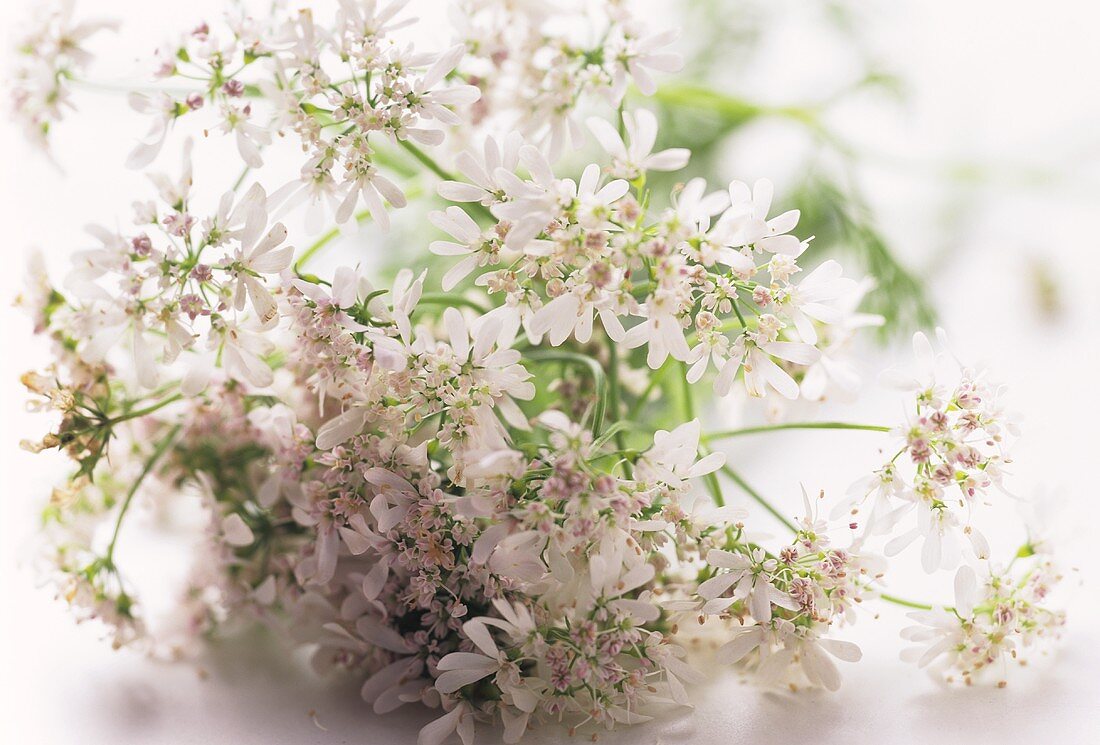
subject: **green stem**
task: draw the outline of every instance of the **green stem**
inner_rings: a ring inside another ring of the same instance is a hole
[[[475,300],[459,295],[447,293],[423,293],[419,299],[418,304],[440,305],[451,306],[463,306],[474,310],[483,315],[491,310]]]
[[[638,415],[648,402],[649,397],[657,386],[661,384],[671,368],[673,364],[671,360],[651,375],[647,386],[635,401],[634,404],[628,412],[628,419],[632,421],[636,421]]]
[[[105,558],[107,565],[113,567],[113,555],[123,520],[139,487],[158,461],[168,449],[174,441],[182,426],[178,424],[171,428],[169,432],[159,444],[146,462],[141,472],[131,486],[126,495],[120,509],[111,538],[106,550]]]
[[[234,193],[237,192],[251,171],[251,166],[245,166],[242,170],[238,177],[234,182],[231,189]]]
[[[933,605],[910,600],[897,596],[885,593],[879,593],[878,597],[888,602],[901,606],[919,610],[933,610]],[[945,610],[953,610],[953,608],[945,607]]]
[[[619,359],[617,343],[608,338],[608,367],[607,371],[608,383],[608,404],[614,424],[620,423],[621,408],[619,374]],[[624,428],[618,427],[615,433],[615,439],[617,447],[621,451],[626,449]]]
[[[692,388],[687,379],[688,367],[686,363],[681,361],[679,365],[681,374],[677,377],[681,380],[681,403],[684,420],[689,421],[696,419],[696,413]],[[704,476],[704,482],[709,493],[715,504],[720,507],[724,506],[725,502],[720,483],[713,472]],[[710,453],[709,448],[700,443],[699,453],[704,457]]]
[[[754,489],[735,471],[728,465],[723,465],[720,470],[743,490],[747,494],[773,516],[777,520],[794,533],[798,532],[797,526],[790,520],[786,517],[758,492]]]
[[[183,398],[182,394],[178,393],[155,404],[136,410],[128,412],[107,420],[104,423],[105,426],[110,426],[153,413],[162,408]]]
[[[438,176],[447,181],[456,180],[454,176],[440,166],[437,162],[409,140],[398,140],[399,145],[411,154],[421,163]]]
[[[693,394],[690,384],[687,379],[688,367],[686,362],[678,362],[682,373],[679,377],[682,383],[681,390],[681,403],[683,414],[685,421],[690,421],[696,419]]]
[[[593,420],[592,433],[594,438],[598,438],[602,430],[608,397],[608,386],[607,375],[599,362],[590,356],[575,352],[555,350],[538,350],[529,352],[524,355],[529,360],[540,362],[559,362],[587,368],[591,372],[597,388],[595,406],[593,410]]]
[[[822,429],[845,430],[856,430],[882,432],[890,432],[891,428],[886,426],[838,422],[801,422],[770,425],[765,425],[713,432],[704,434],[703,439],[708,441],[726,439],[750,434],[786,430],[805,430]]]
[[[755,501],[792,532],[797,534],[798,528],[794,523],[784,516],[772,504],[753,488],[736,472],[729,465],[723,465],[720,471],[732,480]],[[934,607],[930,604],[911,600],[890,594],[884,593],[878,593],[878,597],[886,601],[901,606],[921,610],[930,610]]]
[[[459,181],[457,177],[444,169],[430,156],[410,141],[406,140],[399,140],[399,145],[407,151],[418,161],[443,180],[448,181]],[[468,206],[490,220],[496,221],[489,208],[479,202],[471,202]]]

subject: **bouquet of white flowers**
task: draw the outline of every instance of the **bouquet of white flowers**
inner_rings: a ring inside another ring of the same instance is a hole
[[[162,150],[183,150],[183,167],[170,176],[151,170],[152,198],[136,201],[131,225],[91,230],[96,245],[73,253],[73,269],[56,289],[40,271],[22,300],[53,345],[54,360],[22,381],[58,424],[27,448],[64,450],[74,466],[50,499],[44,518],[57,589],[78,616],[104,622],[115,643],[181,656],[209,634],[260,623],[314,648],[317,667],[353,670],[377,713],[414,702],[441,710],[419,741],[472,740],[476,723],[498,722],[508,743],[548,720],[606,728],[647,720],[660,702],[689,706],[699,675],[684,642],[704,635],[722,661],[752,670],[764,684],[840,686],[837,661],[857,662],[861,649],[832,635],[874,600],[911,607],[916,658],[974,678],[1057,632],[1064,617],[1043,604],[1059,574],[1037,540],[1029,540],[1007,564],[993,562],[979,516],[1000,494],[1011,425],[998,387],[917,332],[915,374],[896,374],[910,417],[898,426],[800,421],[705,432],[696,409],[713,395],[821,399],[858,391],[860,379],[847,355],[853,337],[883,318],[858,310],[870,283],[846,277],[836,259],[803,270],[810,242],[797,236],[799,211],[773,213],[769,181],[712,189],[699,177],[658,193],[649,177],[686,167],[689,150],[657,147],[659,119],[645,104],[661,75],[680,68],[673,32],[650,29],[621,1],[591,2],[581,14],[539,3],[462,2],[448,18],[454,44],[440,52],[414,47],[418,27],[399,1],[341,0],[331,12],[283,9],[200,24],[158,55],[155,80],[130,93],[130,104],[151,121],[128,166],[152,170]],[[876,431],[889,460],[823,511],[823,495],[804,494],[805,514],[795,521],[770,505],[714,447],[724,438],[794,428]],[[115,550],[134,502],[198,500],[208,525],[170,628],[153,628]],[[29,37],[15,95],[16,113],[43,145],[90,59],[81,42],[110,23],[74,21],[68,6]],[[435,237],[386,281],[354,265],[318,277],[306,267],[361,222],[387,228],[392,211],[435,194],[443,203],[428,215]],[[955,607],[938,607],[881,592],[885,560],[918,540],[925,571],[955,570]],[[228,191],[197,189],[191,151],[224,136],[233,140],[244,170]],[[762,504],[791,534],[775,546],[751,531],[729,488]],[[297,173],[257,173],[277,140],[300,145]],[[576,148],[586,140],[603,150],[596,163],[574,168]]]

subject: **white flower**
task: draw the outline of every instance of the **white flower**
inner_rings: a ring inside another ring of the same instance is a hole
[[[380,0],[340,0],[336,28],[339,35],[349,39],[376,39],[384,37],[394,31],[417,22],[417,17],[410,17],[400,20],[395,20],[396,16],[409,4],[409,0],[393,0],[389,2],[380,2]]]
[[[434,119],[446,125],[459,125],[463,120],[447,107],[453,105],[467,105],[476,102],[480,96],[480,89],[471,85],[456,85],[442,89],[434,90],[458,64],[466,52],[465,46],[460,44],[455,46],[443,53],[423,75],[414,80],[413,89],[406,96],[410,105],[409,110],[429,119]]]
[[[609,40],[607,53],[611,57],[613,81],[612,88],[612,100],[619,101],[626,89],[628,74],[644,95],[653,95],[656,91],[656,84],[650,74],[650,70],[661,72],[676,72],[683,67],[683,58],[678,54],[662,50],[678,39],[679,31],[672,29],[659,32],[640,38],[632,38],[626,35]]]
[[[574,194],[572,181],[567,179],[561,183],[565,186],[564,193],[565,198],[575,197],[578,203],[577,210],[578,223],[581,227],[591,230],[610,229],[614,227],[607,222],[611,214],[611,206],[629,192],[629,184],[624,180],[618,178],[600,187],[600,167],[595,164],[591,164],[584,169]]]
[[[830,691],[838,690],[841,683],[840,674],[832,658],[847,662],[857,662],[863,657],[860,648],[852,642],[823,638],[807,632],[793,636],[794,640],[785,642],[797,651],[797,656],[801,661],[802,671],[811,685],[820,686]]]
[[[802,365],[811,364],[819,359],[820,352],[810,344],[777,341],[758,345],[749,345],[747,357],[744,366],[744,377],[746,389],[751,396],[762,397],[766,394],[766,387],[771,387],[786,398],[793,400],[798,397],[799,391],[798,385],[790,375],[773,361],[772,356]]]
[[[457,732],[464,745],[473,745],[475,725],[473,712],[469,704],[464,701],[459,703],[448,713],[436,720],[423,727],[418,734],[417,745],[441,745],[452,733]]]
[[[507,659],[498,649],[482,619],[474,619],[463,624],[463,632],[482,653],[459,652],[449,653],[438,662],[437,669],[442,672],[435,680],[436,689],[445,694],[453,693],[460,688],[497,673],[508,663]]]
[[[504,246],[516,250],[523,250],[539,233],[543,231],[558,212],[561,191],[563,187],[554,176],[550,163],[538,149],[527,144],[519,149],[519,160],[530,173],[533,179],[525,181],[502,167],[495,170],[493,176],[509,197],[509,201],[493,205],[492,212],[494,216],[510,223]]]
[[[679,192],[675,194],[673,212],[678,222],[689,230],[704,233],[709,229],[711,218],[724,212],[730,205],[728,191],[718,191],[706,194],[706,180],[697,177],[689,180]]]
[[[207,343],[210,354],[196,356],[181,384],[181,390],[185,395],[192,396],[199,394],[207,387],[214,372],[217,356],[215,352],[220,351],[221,362],[227,376],[233,379],[249,383],[258,388],[270,386],[274,380],[274,375],[269,365],[263,358],[274,350],[273,342],[236,322],[223,319],[218,326],[214,327],[208,337]]]
[[[701,424],[698,418],[677,427],[673,431],[658,430],[654,435],[654,444],[642,456],[637,465],[636,478],[642,482],[660,482],[679,490],[686,481],[706,475],[719,469],[725,464],[725,454],[713,453],[699,459],[699,444],[701,433]]]
[[[656,117],[647,109],[640,109],[635,112],[624,111],[622,117],[628,145],[610,123],[605,119],[594,117],[587,119],[588,127],[602,147],[613,158],[608,173],[615,177],[633,181],[648,171],[675,171],[685,167],[690,156],[690,151],[683,148],[666,149],[657,153],[652,152],[656,139],[658,128]]]
[[[443,181],[437,187],[439,195],[448,200],[458,202],[478,202],[488,207],[501,200],[505,190],[496,175],[498,170],[513,174],[519,164],[519,152],[523,144],[523,139],[519,132],[512,131],[500,142],[492,136],[486,136],[481,155],[471,151],[464,151],[456,156],[455,163],[457,169],[470,183]]]
[[[777,569],[775,559],[767,559],[761,549],[754,549],[750,556],[718,549],[711,549],[706,556],[706,563],[712,567],[731,570],[715,576],[699,585],[698,592],[707,602],[703,609],[703,613],[718,613],[740,600],[746,600],[750,614],[759,624],[771,621],[773,604],[789,610],[797,610],[798,606],[788,594],[777,588],[767,575]],[[730,597],[722,597],[731,588],[735,589]]]
[[[453,206],[442,212],[436,211],[429,214],[429,220],[437,227],[447,232],[459,242],[445,241],[433,241],[429,247],[432,253],[441,256],[463,256],[461,260],[447,271],[441,282],[443,291],[449,291],[476,268],[495,262],[500,247],[495,235],[491,232],[483,232],[474,220],[460,208]]]
[[[859,389],[862,379],[855,366],[845,353],[860,329],[881,326],[885,320],[882,316],[857,312],[858,307],[867,291],[873,287],[873,280],[867,279],[859,283],[856,291],[845,295],[837,304],[844,317],[829,327],[826,345],[818,345],[822,356],[807,368],[800,385],[801,394],[804,399],[815,401],[823,400],[830,391],[835,390],[841,400],[851,400]]]
[[[809,344],[817,344],[818,336],[811,319],[827,324],[842,323],[846,317],[843,302],[845,297],[859,291],[859,285],[855,280],[841,276],[843,270],[839,263],[831,259],[824,262],[798,283],[792,286],[788,301],[785,307],[803,341]]]
[[[971,620],[975,606],[979,599],[977,575],[972,567],[964,565],[957,570],[954,581],[955,599],[954,612],[949,612],[941,607],[935,607],[930,610],[911,612],[907,616],[921,625],[908,627],[902,631],[902,639],[925,644],[925,649],[909,648],[902,653],[903,659],[915,662],[919,667],[923,668],[941,656],[964,648],[967,643],[963,622]]]
[[[948,509],[939,509],[928,506],[917,506],[917,526],[910,531],[891,540],[885,547],[886,556],[895,556],[907,547],[918,538],[922,538],[921,563],[926,573],[932,573],[942,568],[950,568],[957,565],[960,557],[960,547],[956,537],[959,526],[956,516]]]
[[[336,222],[342,224],[352,219],[360,199],[364,202],[371,217],[384,230],[389,229],[389,217],[385,205],[385,201],[396,208],[404,208],[407,204],[406,197],[399,187],[388,178],[380,173],[367,159],[360,157],[353,165],[342,185],[345,193],[335,215]]]
[[[345,266],[337,269],[330,287],[327,291],[323,286],[301,279],[293,279],[292,285],[309,298],[322,309],[323,314],[329,316],[344,329],[350,332],[361,332],[368,331],[368,327],[354,320],[346,311],[356,305],[360,295],[361,276],[354,269]]]
[[[552,346],[558,346],[572,335],[582,344],[587,343],[591,338],[594,314],[598,315],[609,338],[616,342],[622,341],[626,333],[615,311],[612,298],[585,285],[573,288],[551,300],[534,313],[528,325],[528,333],[535,339],[541,339],[544,333]]]
[[[473,368],[471,374],[476,384],[485,387],[503,415],[516,426],[525,427],[527,422],[512,399],[526,400],[535,397],[535,386],[529,382],[530,374],[519,364],[522,354],[503,343],[501,338],[502,322],[496,318],[478,323],[472,331],[461,312],[451,306],[444,313],[444,322],[451,346],[459,363],[469,363]]]
[[[796,226],[799,218],[799,210],[791,210],[769,220],[767,216],[770,209],[774,191],[772,183],[766,179],[759,179],[751,189],[741,181],[732,181],[729,186],[730,207],[723,215],[716,227],[716,232],[725,244],[733,247],[754,245],[759,249],[773,253],[797,256],[803,250],[803,244],[798,238],[786,234]]]
[[[222,122],[217,129],[226,134],[233,133],[239,154],[246,165],[252,168],[260,168],[264,164],[260,151],[261,147],[271,144],[271,134],[268,128],[254,123],[250,120],[252,112],[250,103],[240,107],[226,103],[221,109]]]
[[[268,328],[278,323],[278,310],[273,295],[256,275],[277,274],[289,267],[293,257],[294,248],[290,246],[280,246],[287,236],[287,230],[283,224],[277,223],[264,235],[268,220],[265,191],[257,183],[247,193],[235,210],[235,214],[239,214],[245,223],[238,235],[239,243],[231,258],[227,260],[227,268],[233,278],[226,284],[233,298],[233,306],[238,310],[243,310],[247,298],[257,315],[261,328]],[[229,223],[239,222],[239,218],[231,217]]]
[[[149,115],[153,118],[148,132],[131,152],[126,161],[126,167],[133,169],[140,169],[150,164],[158,155],[166,139],[170,126],[178,114],[176,101],[165,93],[146,95],[138,93],[131,93],[128,98],[131,107],[137,112]]]
[[[622,340],[623,346],[629,349],[647,345],[647,363],[650,368],[655,370],[661,367],[670,355],[676,360],[691,361],[691,352],[684,335],[684,329],[679,317],[680,303],[679,298],[671,292],[658,289],[646,302],[646,320],[627,331]]]
[[[729,664],[737,662],[755,651],[759,651],[758,677],[763,684],[776,684],[796,660],[800,660],[800,669],[810,684],[834,691],[840,688],[840,676],[832,657],[849,662],[858,662],[862,656],[860,648],[851,642],[822,638],[811,628],[797,629],[787,621],[773,621],[769,623],[747,626],[735,631],[733,638],[717,651],[719,661]]]

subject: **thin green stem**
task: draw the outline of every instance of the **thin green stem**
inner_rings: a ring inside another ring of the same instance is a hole
[[[251,166],[245,166],[231,187],[231,191],[237,192],[251,171]]]
[[[723,465],[720,470],[743,490],[747,494],[773,516],[777,520],[792,532],[797,533],[798,529],[796,525],[786,517],[765,498],[753,488],[735,471],[728,465]]]
[[[672,360],[668,362],[652,374],[646,388],[642,392],[635,401],[628,413],[628,419],[632,421],[636,420],[638,415],[648,402],[649,397],[656,388],[662,383],[672,366]]]
[[[489,312],[489,308],[474,300],[461,295],[446,293],[423,293],[419,299],[418,304],[440,305],[451,306],[463,306],[471,309],[483,315]]]
[[[621,407],[619,373],[619,358],[617,345],[615,341],[608,339],[608,367],[607,371],[608,385],[608,404],[614,425],[620,423]],[[615,433],[615,441],[619,450],[626,450],[625,437],[625,430],[620,426]]]
[[[155,404],[136,410],[127,412],[116,417],[109,419],[104,422],[104,426],[111,426],[120,423],[152,413],[170,404],[183,398],[182,394],[178,393]]]
[[[398,140],[399,144],[417,160],[435,174],[445,181],[456,181],[460,179],[443,168],[430,156],[410,141],[406,140]],[[472,202],[468,204],[469,208],[479,212],[482,216],[495,220],[489,208],[479,202]]]
[[[398,143],[416,159],[439,177],[445,180],[456,180],[454,176],[443,168],[432,158],[410,141],[406,140],[398,140]]]
[[[178,424],[170,429],[168,433],[161,441],[146,462],[143,469],[129,489],[119,511],[111,538],[106,550],[105,558],[107,565],[113,567],[113,554],[124,518],[140,485],[153,469],[155,465],[173,443],[182,426]]]
[[[681,390],[681,403],[683,414],[685,421],[690,421],[696,419],[693,393],[691,386],[687,379],[688,367],[686,362],[678,362],[682,373],[679,377],[682,383]]]
[[[839,422],[798,422],[758,426],[720,431],[704,434],[703,439],[709,441],[727,439],[751,434],[785,430],[808,430],[821,429],[844,430],[856,430],[880,432],[890,432],[891,428],[886,426]]]
[[[797,534],[798,528],[794,523],[783,515],[770,502],[754,489],[736,472],[729,465],[723,465],[720,471],[732,480],[755,501],[792,532]],[[930,604],[911,600],[887,593],[878,593],[878,597],[888,602],[901,606],[919,610],[932,610],[934,606]]]
[[[559,362],[587,368],[591,373],[597,388],[595,405],[593,411],[593,425],[591,429],[594,438],[598,438],[602,430],[608,397],[608,386],[607,375],[599,362],[590,356],[580,353],[561,350],[538,350],[527,352],[524,356],[528,359],[539,362]]]
[[[932,610],[933,606],[929,604],[910,600],[890,594],[884,593],[879,593],[878,597],[888,602],[901,606],[919,610]],[[954,609],[946,606],[945,610],[952,610]]]
[[[681,375],[677,377],[681,380],[681,404],[684,420],[689,421],[696,419],[696,415],[693,391],[691,385],[687,379],[688,367],[686,363],[681,361],[679,364]],[[721,486],[713,472],[704,476],[704,482],[711,497],[715,504],[720,507],[726,504],[721,490]],[[710,453],[709,449],[704,445],[700,444],[699,453],[704,457]]]

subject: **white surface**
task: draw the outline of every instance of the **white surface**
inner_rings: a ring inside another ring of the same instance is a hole
[[[990,365],[1011,388],[1013,406],[1026,414],[1013,483],[1018,492],[1060,495],[1061,553],[1066,565],[1076,567],[1083,583],[1069,598],[1069,627],[1058,652],[1032,669],[1011,669],[1008,688],[946,689],[897,659],[900,612],[884,606],[881,619],[862,618],[857,628],[865,660],[846,667],[840,693],[762,694],[727,672],[700,690],[695,714],[673,712],[666,721],[600,736],[606,743],[739,743],[1096,742],[1100,740],[1100,614],[1097,601],[1098,559],[1094,546],[1096,433],[1100,402],[1096,378],[1100,349],[1095,208],[1099,194],[1095,121],[1100,66],[1093,36],[1097,13],[1072,0],[1049,1],[1038,18],[1032,3],[918,3],[913,1],[876,19],[875,47],[887,50],[915,94],[903,117],[852,111],[837,114],[844,132],[889,157],[862,173],[890,237],[918,266],[939,256],[935,293],[957,348]],[[2,134],[4,270],[0,275],[2,316],[0,473],[5,483],[0,538],[4,590],[0,627],[0,663],[5,691],[0,698],[0,732],[7,743],[189,743],[251,745],[411,742],[431,713],[411,708],[385,718],[374,717],[359,699],[354,682],[320,682],[262,642],[221,643],[202,664],[206,677],[194,666],[156,664],[99,644],[94,628],[76,626],[15,561],[26,556],[36,511],[57,474],[58,460],[17,451],[17,440],[40,431],[42,422],[24,413],[16,376],[43,360],[41,347],[27,343],[28,324],[6,306],[19,287],[24,247],[36,245],[56,255],[80,245],[80,225],[124,214],[141,179],[119,167],[137,123],[115,116],[119,102],[81,97],[82,115],[62,126],[57,144],[64,177],[43,164],[6,124]],[[746,440],[728,451],[751,482],[795,505],[799,479],[835,494],[875,461],[875,436],[864,433],[806,434]],[[816,68],[827,66],[829,50],[806,49],[814,28],[797,13],[802,3],[780,3],[790,29],[776,43],[773,85],[760,84],[777,100],[793,99]],[[1049,169],[1059,180],[1039,188],[1022,188],[1006,168],[991,181],[968,190],[943,188],[938,166],[948,158]],[[212,2],[166,4],[131,1],[110,4],[135,27],[158,29],[150,41],[128,36],[135,57]],[[1046,262],[1062,289],[1067,314],[1054,322],[1036,320],[1031,271],[1034,260]],[[909,554],[892,562],[893,589],[945,600],[949,576],[924,577]],[[823,417],[890,422],[899,410],[891,398],[873,392],[852,410],[820,412]],[[734,150],[730,172],[764,170],[768,157]],[[1008,547],[1021,539],[1011,508],[997,517]],[[564,733],[553,728],[529,737],[535,744],[561,741]],[[965,218],[950,231],[943,226],[952,206]],[[0,14],[6,22],[30,3],[10,3]],[[867,361],[871,371],[887,363],[876,357]]]

